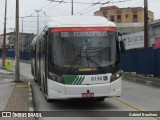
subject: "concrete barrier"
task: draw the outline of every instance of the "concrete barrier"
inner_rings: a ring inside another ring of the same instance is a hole
[[[124,73],[123,76],[124,79],[127,80],[134,82],[135,82],[147,85],[147,86],[151,86],[158,87],[160,88],[160,78],[146,77],[142,75],[138,75],[129,73]]]

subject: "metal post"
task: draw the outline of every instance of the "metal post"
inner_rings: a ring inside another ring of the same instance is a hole
[[[6,55],[6,22],[7,8],[7,0],[5,0],[5,11],[4,24],[4,31],[3,44],[2,58],[2,68],[5,69],[5,65]]]
[[[147,48],[149,47],[148,34],[148,1],[146,0],[144,0],[144,47]]]
[[[23,32],[23,18],[26,18],[24,17],[19,17],[22,18],[22,34]]]
[[[25,17],[22,17],[22,52],[23,50],[23,44],[24,40],[23,33],[23,18]]]
[[[42,10],[35,10],[37,13],[37,36],[39,32],[39,12]]]
[[[23,46],[24,46],[23,42],[24,44],[24,40],[23,29],[23,18],[26,18],[24,17],[19,17],[22,18],[22,34],[21,38],[22,42],[22,50],[23,52],[24,48]]]
[[[73,0],[72,0],[71,4],[72,2],[71,7],[71,15],[73,15]]]
[[[16,82],[20,82],[20,72],[19,68],[20,70],[19,65],[19,0],[16,0],[16,32],[15,47],[15,56],[16,54],[15,58],[16,62],[15,71],[15,80]]]

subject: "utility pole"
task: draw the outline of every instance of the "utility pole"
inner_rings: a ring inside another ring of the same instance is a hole
[[[16,32],[15,47],[15,56],[16,54],[15,58],[16,62],[15,71],[15,80],[16,82],[20,82],[20,75],[19,60],[19,0],[16,0]]]
[[[149,47],[148,32],[148,1],[146,0],[144,0],[144,47],[147,48]]]
[[[4,23],[4,31],[3,44],[2,58],[2,68],[5,69],[5,65],[6,55],[6,22],[7,8],[7,0],[5,0],[5,10]]]
[[[73,0],[72,0],[71,4],[72,2],[71,7],[71,15],[73,15]]]
[[[42,10],[35,10],[37,13],[37,36],[39,32],[39,12]]]
[[[22,33],[21,37],[22,43],[22,52],[24,49],[23,44],[24,46],[24,41],[23,28],[23,18],[26,18],[24,17],[19,17],[22,18]]]

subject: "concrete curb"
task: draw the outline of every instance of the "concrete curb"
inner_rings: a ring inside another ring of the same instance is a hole
[[[33,94],[31,93],[33,93],[31,83],[29,81],[28,84],[29,88],[28,86],[28,92],[29,96],[28,99],[29,103],[28,110],[30,112],[34,112],[33,98]],[[35,120],[35,118],[30,118],[30,120]]]
[[[14,73],[15,72],[10,72],[0,71],[0,74],[13,75]]]
[[[147,77],[140,75],[125,73],[124,73],[123,77],[125,80],[129,80],[130,81],[139,83],[144,84],[148,86],[151,86],[160,88],[160,79],[157,78]]]

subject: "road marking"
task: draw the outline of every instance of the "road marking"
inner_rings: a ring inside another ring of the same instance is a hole
[[[144,113],[148,113],[143,110],[137,107],[136,106],[121,100],[116,98],[112,98],[112,100],[117,101],[128,106],[134,110],[139,111]],[[158,117],[150,117],[155,119],[153,120],[160,120],[160,118]]]

